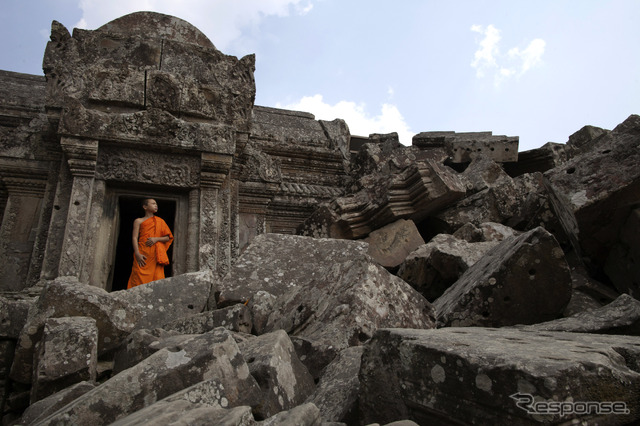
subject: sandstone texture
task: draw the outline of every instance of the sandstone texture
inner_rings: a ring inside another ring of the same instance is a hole
[[[438,234],[428,243],[421,246],[406,256],[398,271],[397,275],[411,285],[432,302],[442,295],[452,284],[456,282],[465,271],[483,257],[485,253],[498,244],[498,242],[468,242],[447,234]]]
[[[310,113],[255,105],[255,55],[238,58],[222,53],[200,30],[178,17],[139,11],[114,20],[94,30],[68,29],[54,20],[43,60],[44,77],[0,70],[0,424],[5,425],[189,424],[249,425],[584,424],[634,424],[640,421],[640,307],[640,116],[632,115],[611,131],[587,125],[559,143],[551,142],[532,151],[518,152],[518,137],[481,132],[426,131],[414,136],[411,147],[401,145],[397,133],[352,135],[345,120],[318,120]],[[131,224],[140,214],[140,199],[154,197],[175,237],[164,278],[125,291],[132,261]]]
[[[491,326],[496,327],[519,324],[530,324],[558,318],[571,298],[571,275],[562,250],[553,236],[542,228],[538,227],[517,237],[508,238],[492,249],[461,276],[459,280],[434,302],[440,326]]]
[[[383,266],[389,268],[393,268],[398,266],[402,263],[409,253],[421,246],[424,241],[412,220],[400,220],[389,225],[385,226],[370,233],[363,241],[369,244],[369,248],[368,253],[373,259]]]
[[[520,424],[559,423],[578,417],[583,421],[595,424],[602,421],[617,424],[631,423],[640,417],[640,409],[637,394],[639,383],[638,358],[640,347],[636,337],[558,332],[527,331],[470,327],[433,330],[379,330],[374,338],[366,347],[362,358],[360,397],[361,410],[365,424],[373,422],[381,423],[410,418],[423,425],[448,419],[448,423]],[[625,413],[618,416],[603,416],[596,414],[539,415],[520,408],[532,402],[559,402],[618,401]]]

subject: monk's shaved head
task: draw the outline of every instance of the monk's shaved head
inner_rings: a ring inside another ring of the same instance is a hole
[[[153,200],[152,198],[146,198],[142,200],[142,207],[145,207],[149,202]]]

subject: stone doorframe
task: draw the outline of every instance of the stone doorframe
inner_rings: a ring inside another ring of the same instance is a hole
[[[96,237],[97,242],[92,266],[89,272],[90,282],[94,285],[108,290],[112,288],[113,271],[115,264],[117,243],[119,238],[130,238],[130,235],[117,235],[120,228],[120,197],[153,198],[159,200],[175,202],[176,207],[174,223],[169,224],[175,238],[173,244],[173,255],[171,261],[174,276],[194,271],[198,268],[188,268],[190,264],[197,264],[197,250],[189,243],[190,239],[189,230],[199,225],[193,222],[194,216],[189,214],[190,208],[189,204],[190,200],[189,193],[163,190],[156,188],[146,188],[141,186],[129,187],[107,184],[103,206],[103,212],[97,226],[98,230]]]

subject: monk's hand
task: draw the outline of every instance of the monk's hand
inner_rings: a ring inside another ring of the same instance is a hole
[[[149,237],[145,243],[146,246],[150,247],[154,245],[157,241],[158,239],[155,237]]]
[[[136,260],[140,267],[144,267],[146,264],[146,256],[139,253],[135,253],[135,256]]]

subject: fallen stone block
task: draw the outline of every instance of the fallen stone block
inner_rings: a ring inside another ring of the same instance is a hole
[[[370,338],[378,327],[401,327],[424,328],[433,327],[435,314],[429,302],[406,283],[373,261],[367,253],[367,245],[361,242],[313,238],[278,234],[264,234],[257,237],[240,257],[227,275],[219,284],[218,304],[247,301],[253,312],[255,333],[260,334],[276,330],[284,330],[290,335],[309,339],[317,348],[324,347],[336,351],[361,344]],[[254,296],[260,291],[268,292],[269,310],[255,305]],[[256,321],[260,313],[268,313],[267,320]],[[320,354],[327,352],[321,349]]]
[[[490,222],[481,223],[477,226],[470,222],[468,222],[452,234],[456,238],[464,240],[471,243],[480,242],[492,242],[501,241],[507,238],[521,234],[522,233],[500,223]]]
[[[332,362],[340,351],[332,346],[316,342],[312,339],[296,336],[290,336],[292,342],[294,346],[299,359],[305,365],[316,383],[319,380],[323,373],[326,366]]]
[[[198,272],[188,273],[138,286],[131,289],[110,293],[113,297],[122,299],[132,305],[140,312],[141,316],[136,324],[136,329],[149,329],[158,327],[169,321],[187,317],[203,312],[214,280],[212,272],[207,270]]]
[[[467,163],[478,157],[487,157],[497,162],[513,162],[518,160],[518,152],[519,136],[512,137],[501,135],[493,135],[492,132],[465,132],[443,131],[432,131],[428,132],[422,132],[414,136],[412,140],[412,144],[418,147],[430,149],[443,146],[453,163]]]
[[[415,155],[404,155],[389,159],[390,166],[383,172],[375,172],[360,179],[361,189],[351,194],[339,197],[320,207],[298,227],[297,234],[319,238],[342,238],[353,239],[365,237],[371,232],[400,219],[410,219],[417,222],[453,203],[466,195],[466,189],[460,177],[452,170],[432,159],[416,159]]]
[[[159,328],[151,330],[144,329],[133,331],[115,352],[114,350],[112,373],[116,374],[134,366],[154,353],[164,348],[169,348],[172,350],[194,336],[182,334],[175,331],[167,331]]]
[[[208,426],[210,425],[229,426],[249,426],[257,424],[251,412],[251,407],[245,406],[236,407],[229,409],[223,409],[209,406],[202,404],[195,404],[186,399],[168,402],[160,401],[144,409],[130,415],[113,423],[112,426],[143,426],[152,424],[161,425]]]
[[[487,251],[496,246],[499,242],[484,242],[470,243],[447,234],[438,234],[431,240],[408,255],[399,268],[397,275],[432,302],[442,295],[446,289],[456,282],[465,271],[479,260]]]
[[[315,389],[315,384],[312,376],[298,358],[293,345],[286,332],[279,330],[249,340],[238,345],[252,375],[256,380],[262,391],[262,400],[256,411],[263,418],[269,417],[279,412],[291,409],[304,402]]]
[[[430,220],[438,233],[452,233],[469,223],[478,226],[487,222],[493,222],[502,224],[519,231],[526,231],[542,225],[561,241],[565,239],[563,228],[550,201],[550,196],[544,182],[542,174],[538,173],[520,175],[516,178],[500,180],[490,187],[460,200],[434,215]]]
[[[434,302],[439,326],[491,326],[496,327],[520,324],[532,324],[559,318],[571,298],[571,275],[562,250],[553,236],[543,228],[539,227],[518,236],[505,240],[489,251],[477,262],[463,273],[459,280]]]
[[[499,164],[484,155],[480,157],[476,157],[460,175],[466,183],[467,195],[471,195],[472,194],[494,186],[503,181],[511,179]]]
[[[601,308],[602,304],[595,300],[594,298],[583,292],[574,288],[572,291],[571,298],[569,302],[565,308],[563,312],[563,317],[568,317],[595,309]]]
[[[245,304],[237,304],[225,308],[208,311],[188,317],[175,320],[167,323],[163,325],[163,329],[177,332],[185,334],[201,334],[212,330],[218,327],[224,327],[231,331],[245,333],[251,333],[252,325],[251,311]]]
[[[24,384],[31,383],[33,367],[34,347],[41,338],[46,320],[50,318],[56,318],[80,316],[93,318],[96,322],[98,333],[98,355],[116,348],[129,334],[136,327],[141,313],[126,301],[113,297],[109,293],[102,289],[79,283],[76,278],[66,277],[61,277],[46,284],[35,306],[30,310],[28,319],[20,335],[11,372],[11,379]]]
[[[250,406],[244,405],[230,406],[228,401],[225,397],[226,392],[219,380],[212,379],[203,381],[173,394],[157,402],[116,421],[113,425],[127,426],[157,424],[204,425],[252,425],[256,423]],[[247,403],[255,403],[252,399],[257,399],[258,395],[255,388],[247,394],[240,397]]]
[[[322,420],[318,409],[313,403],[306,403],[290,409],[291,410],[278,413],[260,423],[261,426],[291,425],[302,426],[318,426],[322,424]]]
[[[381,424],[409,418],[419,424],[570,424],[573,420],[587,424],[629,424],[640,419],[640,401],[637,397],[640,386],[640,347],[636,337],[560,332],[525,331],[514,329],[473,328],[428,330],[380,329],[365,348],[360,374],[360,408],[363,424],[377,422]],[[584,405],[591,402],[601,403],[602,412],[596,413],[597,407]]]
[[[315,404],[318,408],[324,422],[343,422],[349,424],[358,424],[358,400],[360,383],[358,376],[360,369],[362,354],[364,350],[363,346],[345,349],[326,367],[315,391],[306,401]]]
[[[243,252],[229,272],[214,288],[215,301],[211,305],[221,308],[232,305],[245,303],[253,300],[256,293],[264,291],[277,298],[286,294],[294,287],[305,284],[312,280],[321,278],[327,268],[335,264],[339,264],[350,258],[367,256],[368,247],[364,243],[344,240],[328,239],[315,239],[306,237],[277,234],[263,234],[256,237],[248,248]],[[263,331],[258,324],[254,324],[259,334]]]
[[[604,269],[609,256],[620,257],[620,245],[626,245],[621,239],[627,234],[623,229],[633,210],[637,208],[640,198],[640,116],[632,115],[610,132],[605,133],[583,146],[580,153],[564,164],[545,173],[549,188],[554,195],[554,207],[559,213],[563,227],[576,249],[582,256],[592,273],[600,273],[604,270],[617,288],[627,291],[629,283],[633,283],[633,279],[625,280],[621,275],[632,277],[627,268],[635,269],[636,275],[638,269],[628,260],[611,268]],[[636,280],[632,295],[636,297],[640,290]]]
[[[36,347],[36,357],[34,361],[34,374],[31,392],[31,403],[60,391],[76,383],[86,381],[95,382],[96,378],[98,330],[95,319],[86,317],[69,317],[65,318],[51,318],[46,321],[42,338]]]
[[[600,308],[577,314],[571,317],[554,320],[525,327],[527,329],[531,329],[541,331],[561,331],[586,333],[619,334],[640,336],[640,301],[624,293],[614,301]]]
[[[183,342],[179,347],[161,349],[134,366],[117,374],[101,385],[72,402],[41,422],[42,425],[77,424],[106,425],[137,411],[179,391],[204,381],[209,381],[208,388],[216,388],[215,396],[220,403],[232,407],[252,404],[245,404],[246,398],[256,394],[259,389],[247,366],[233,338],[226,329],[219,328],[212,332],[196,336]]]
[[[424,244],[424,241],[413,221],[401,219],[372,232],[364,240],[369,246],[368,253],[373,259],[383,266],[389,268],[394,268],[400,265],[409,254],[420,246]]]
[[[640,300],[640,207],[631,211],[619,232],[619,239],[612,247],[605,261],[604,270],[607,275],[612,281],[617,290],[623,293],[628,293]]]
[[[28,309],[34,304],[26,300],[13,300],[0,296],[0,339],[17,339],[27,320],[28,316]]]
[[[25,411],[20,419],[19,425],[27,425],[36,424],[56,411],[96,387],[96,385],[90,382],[84,381],[75,384],[58,392],[31,404]]]

